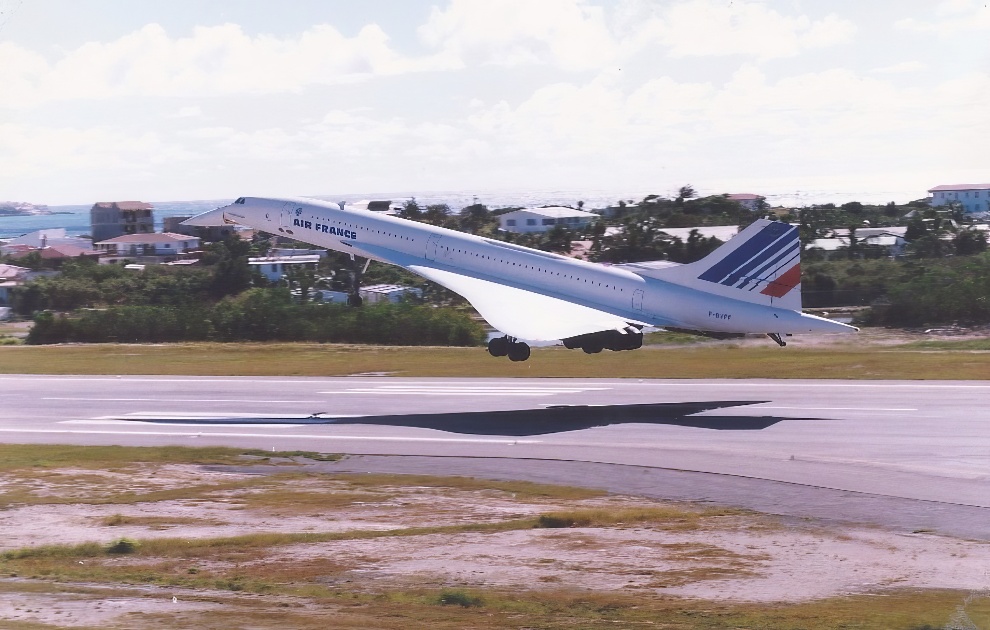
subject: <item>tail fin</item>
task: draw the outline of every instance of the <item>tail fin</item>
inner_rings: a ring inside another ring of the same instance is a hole
[[[659,270],[656,277],[734,299],[795,310],[801,310],[800,273],[800,244],[797,227],[781,222],[760,219],[747,227],[725,244],[700,261],[674,268]]]

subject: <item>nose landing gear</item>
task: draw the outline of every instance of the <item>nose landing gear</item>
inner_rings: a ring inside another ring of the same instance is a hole
[[[531,350],[528,344],[516,340],[507,336],[492,338],[488,343],[488,351],[491,356],[496,357],[508,356],[511,361],[516,362],[526,361],[531,356]]]
[[[363,274],[367,271],[369,265],[372,259],[366,259],[362,267],[361,263],[356,257],[352,256],[350,267],[350,286],[347,298],[347,305],[354,307],[359,307],[363,304],[363,300],[360,294],[361,283]]]

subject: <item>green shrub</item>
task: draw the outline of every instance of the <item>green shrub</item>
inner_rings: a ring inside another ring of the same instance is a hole
[[[122,555],[135,553],[139,545],[137,541],[127,538],[120,538],[111,543],[107,548],[107,552],[111,554],[117,554]]]
[[[384,304],[353,308],[341,305],[296,304],[286,289],[250,289],[235,297],[225,298],[214,305],[158,306],[147,305],[110,307],[106,309],[82,311],[71,316],[40,312],[27,338],[27,344],[131,342],[223,341],[304,341],[326,343],[358,343],[411,346],[417,345],[472,346],[483,344],[486,336],[484,328],[466,314],[452,309],[404,304]]]
[[[481,597],[472,595],[462,590],[446,589],[439,594],[438,603],[445,606],[454,605],[466,608],[473,607],[480,607],[484,605],[484,601]]]

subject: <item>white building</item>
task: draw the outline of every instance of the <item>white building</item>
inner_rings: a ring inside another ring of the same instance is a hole
[[[360,288],[359,294],[364,303],[371,304],[386,301],[392,303],[397,303],[410,296],[422,298],[422,290],[417,288],[396,285],[380,284]],[[309,292],[312,300],[320,302],[338,304],[347,304],[349,295],[347,292],[324,289],[314,289]]]
[[[35,248],[41,248],[58,245],[71,245],[86,250],[91,250],[91,240],[87,238],[67,236],[66,228],[49,228],[28,233],[8,240],[6,246],[25,245]]]
[[[886,256],[897,257],[903,255],[907,242],[904,237],[907,229],[906,227],[888,227],[884,228],[861,228],[855,231],[857,242],[861,247],[870,246],[882,249]],[[841,250],[847,250],[851,243],[848,229],[836,229],[831,238],[816,239],[809,245],[809,249],[817,249],[822,251],[826,259],[831,259],[835,253]]]
[[[399,302],[409,296],[413,296],[417,298],[422,298],[422,289],[397,285],[383,284],[360,287],[359,294],[366,303],[376,303],[385,301],[393,303]]]
[[[671,236],[676,237],[686,242],[690,236],[691,231],[696,231],[704,238],[709,238],[714,237],[724,242],[726,242],[736,235],[739,230],[738,226],[732,225],[726,226],[704,226],[677,228],[663,228],[661,231]]]
[[[165,256],[176,255],[199,248],[200,241],[198,237],[172,233],[152,233],[150,234],[130,234],[94,243],[95,248],[112,256]]]
[[[499,215],[500,230],[517,233],[546,232],[559,224],[571,230],[582,230],[599,219],[597,214],[563,206],[553,206],[555,207],[533,208],[517,210]]]
[[[338,291],[326,289],[310,289],[310,299],[317,302],[340,304],[347,304],[349,293],[342,291]]]
[[[267,252],[269,256],[276,257],[285,257],[308,256],[316,255],[321,259],[327,257],[328,253],[326,249],[312,249],[284,248],[272,247]]]
[[[277,282],[284,278],[291,266],[301,266],[306,269],[315,270],[320,260],[320,255],[289,256],[253,257],[248,259],[248,265],[272,282]]]
[[[22,285],[30,272],[31,269],[0,263],[0,307],[5,307],[10,304],[10,291],[15,288]]]
[[[940,185],[928,190],[932,197],[931,206],[936,207],[943,206],[958,201],[966,213],[977,213],[990,212],[990,184],[958,184],[956,185]]]

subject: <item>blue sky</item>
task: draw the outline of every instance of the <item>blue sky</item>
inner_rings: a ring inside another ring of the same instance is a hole
[[[291,1],[232,0],[0,0],[0,199],[60,204],[131,198],[149,200],[229,198],[249,194],[324,195],[396,191],[613,190],[617,195],[669,194],[688,182],[704,193],[753,192],[796,203],[840,198],[909,201],[936,184],[990,181],[990,9],[984,0],[861,2],[702,0],[445,0]]]

